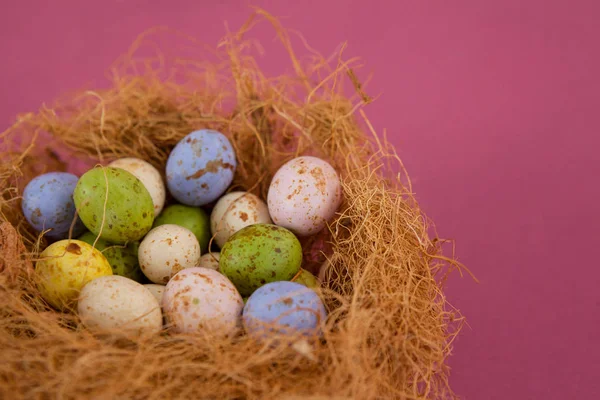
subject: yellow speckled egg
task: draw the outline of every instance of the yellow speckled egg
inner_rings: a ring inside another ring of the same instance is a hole
[[[112,275],[112,269],[109,263],[102,253],[87,243],[77,240],[61,240],[47,247],[40,255],[40,259],[36,264],[37,286],[43,298],[54,307],[61,310],[72,308],[75,304],[80,291],[87,283],[99,277]]]

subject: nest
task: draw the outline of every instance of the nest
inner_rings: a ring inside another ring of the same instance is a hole
[[[455,397],[448,384],[447,360],[451,345],[462,324],[462,318],[447,302],[441,289],[446,274],[460,264],[442,254],[443,240],[431,238],[430,224],[419,208],[402,164],[383,136],[374,132],[363,108],[370,102],[353,71],[356,60],[343,60],[341,50],[327,59],[308,48],[310,56],[300,60],[292,49],[292,39],[273,17],[259,9],[238,32],[227,33],[216,49],[207,51],[192,39],[178,37],[195,56],[168,56],[164,50],[143,54],[171,33],[158,29],[144,34],[111,69],[109,88],[73,93],[50,107],[42,106],[38,112],[20,115],[16,124],[1,134],[0,199],[0,398],[273,399],[410,399]],[[148,338],[94,335],[83,328],[76,315],[54,311],[37,295],[32,274],[36,258],[48,243],[28,226],[20,210],[20,196],[27,182],[40,173],[66,170],[75,172],[125,156],[144,158],[163,172],[170,149],[188,133],[199,128],[213,128],[226,134],[235,148],[239,165],[231,190],[247,190],[265,199],[271,178],[281,164],[299,155],[314,155],[330,161],[342,178],[344,202],[334,220],[318,235],[303,241],[304,267],[320,275],[329,315],[322,340],[313,344],[305,341],[258,343],[244,336],[229,339],[168,333]],[[270,21],[290,58],[290,72],[268,79],[255,60],[263,48],[247,34],[257,22]]]

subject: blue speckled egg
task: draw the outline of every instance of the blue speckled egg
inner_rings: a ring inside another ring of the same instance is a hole
[[[168,159],[166,167],[166,178],[169,191],[181,203],[192,206],[201,206],[212,202],[220,197],[232,182],[237,163],[234,150],[228,139],[218,131],[204,129],[192,132],[181,140],[173,149]]]
[[[73,199],[73,192],[79,178],[71,173],[54,172],[41,175],[31,180],[24,190],[22,202],[22,210],[28,222],[39,232],[50,229],[45,235],[52,239],[68,239],[69,230],[75,215],[75,207]],[[79,218],[73,228],[72,238],[79,237],[86,229]]]
[[[270,332],[276,332],[286,334],[292,334],[296,333],[311,334],[319,333],[321,325],[326,317],[326,311],[321,299],[316,292],[298,283],[286,281],[278,281],[266,284],[255,291],[248,299],[243,311],[243,321],[245,329],[249,335],[259,338],[266,336]]]

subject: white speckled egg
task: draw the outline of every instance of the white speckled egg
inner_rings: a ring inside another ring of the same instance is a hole
[[[166,284],[173,275],[185,268],[195,267],[200,263],[201,249],[199,244],[194,234],[189,230],[180,226],[171,224],[165,224],[152,229],[141,242],[138,251],[139,264],[142,271],[152,282],[159,284]]]
[[[291,160],[282,166],[273,177],[268,193],[268,210],[274,223],[290,230],[300,237],[315,234],[324,228],[326,224],[335,214],[342,201],[342,191],[339,177],[334,168],[324,160],[309,156],[303,156]]]
[[[147,162],[141,159],[129,157],[116,160],[107,166],[111,167],[123,169],[129,172],[139,179],[148,191],[152,199],[154,207],[154,215],[158,216],[164,207],[166,194],[166,188],[160,173],[157,169]]]
[[[201,256],[200,260],[199,267],[212,269],[214,270],[218,270],[219,266],[220,254],[219,252],[211,252],[205,254]]]
[[[92,330],[108,331],[113,330],[123,330],[138,334],[142,333],[151,334],[159,332],[162,327],[162,315],[159,303],[153,295],[142,285],[130,279],[121,276],[113,275],[95,279],[84,286],[79,295],[78,304],[78,313],[85,326]]]
[[[165,287],[164,285],[154,284],[144,284],[143,286],[156,298],[159,304],[162,302],[162,298],[164,293]]]
[[[196,267],[183,270],[178,273],[169,281],[164,292],[162,304],[168,324],[177,332],[187,333],[204,332],[221,336],[230,336],[235,334],[241,326],[241,316],[244,303],[241,296],[235,287],[225,276],[214,270],[205,268]]]
[[[212,211],[211,216],[211,232],[215,237],[215,241],[219,247],[222,247],[231,235],[245,227],[251,225],[261,223],[271,224],[268,207],[261,199],[253,194],[246,192],[239,191],[229,193],[219,199]]]

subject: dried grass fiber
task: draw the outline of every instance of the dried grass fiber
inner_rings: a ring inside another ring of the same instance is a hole
[[[258,9],[239,31],[227,34],[216,49],[208,51],[191,39],[178,37],[194,51],[210,53],[208,58],[174,57],[160,50],[144,57],[139,54],[168,33],[159,28],[142,36],[111,70],[109,88],[72,94],[52,105],[20,116],[16,124],[0,134],[0,355],[0,398],[117,399],[397,399],[452,398],[446,363],[453,340],[462,325],[462,318],[447,302],[441,289],[447,271],[461,266],[451,257],[442,256],[442,240],[429,238],[430,227],[413,196],[410,181],[393,149],[372,129],[363,109],[372,99],[364,93],[353,71],[357,60],[343,60],[341,50],[328,59],[309,49],[310,57],[299,59],[292,50],[290,34],[270,14]],[[344,205],[324,233],[303,242],[307,267],[315,273],[325,261],[321,274],[329,315],[323,341],[316,344],[296,340],[293,345],[256,343],[245,337],[222,339],[165,333],[154,338],[134,339],[116,335],[97,337],[84,330],[75,315],[56,313],[40,300],[31,279],[35,258],[47,243],[28,227],[20,210],[20,196],[26,183],[37,174],[54,170],[76,170],[126,156],[142,157],[163,171],[169,150],[187,133],[200,128],[216,128],[230,137],[240,162],[232,189],[245,189],[265,198],[271,177],[281,164],[297,155],[312,154],[328,160],[343,177]],[[274,78],[266,78],[254,58],[263,48],[249,36],[255,23],[270,21],[290,58],[290,72]]]

